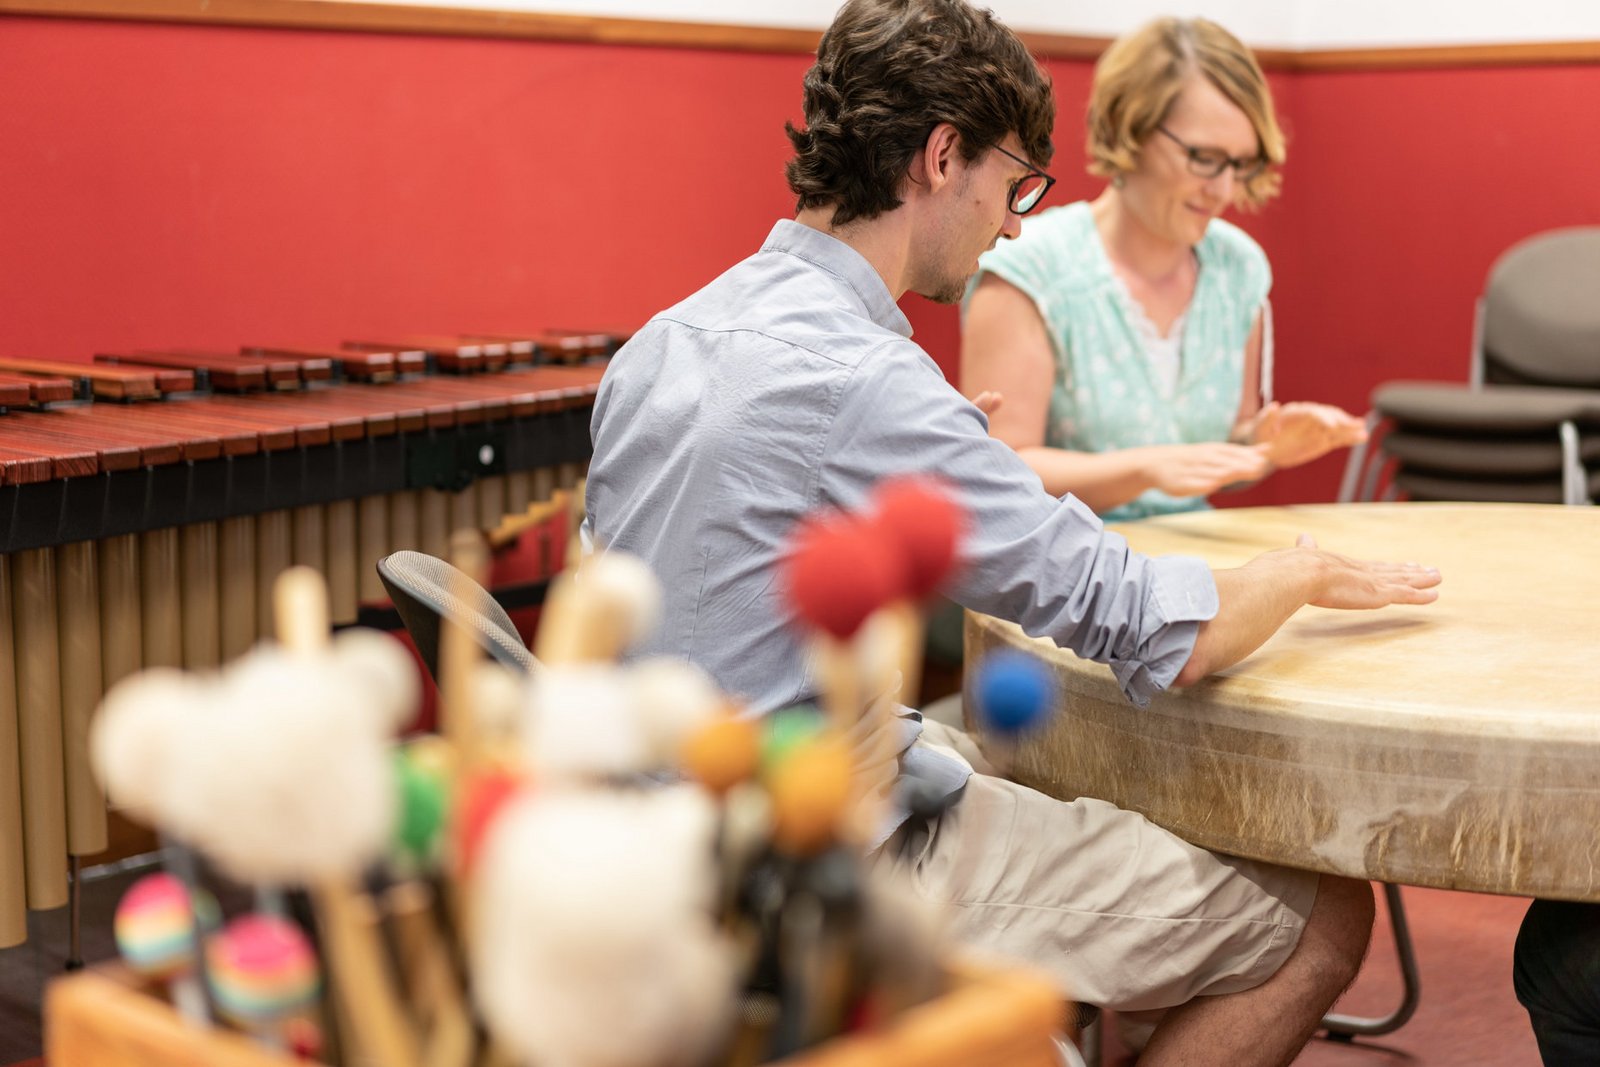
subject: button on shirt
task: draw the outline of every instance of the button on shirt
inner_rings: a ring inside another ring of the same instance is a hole
[[[969,519],[960,568],[945,593],[962,605],[1006,620],[1111,667],[1125,695],[1140,708],[1173,680],[1190,655],[1199,623],[1216,613],[1216,592],[1209,570],[1198,559],[1141,557],[1074,497],[1052,498],[1013,449],[987,435],[987,417],[946,382],[935,362],[911,339],[911,327],[875,269],[851,247],[811,227],[780,220],[759,251],[680,304],[656,316],[613,357],[599,388],[591,429],[594,451],[587,485],[585,539],[640,556],[666,589],[663,622],[647,652],[692,660],[759,712],[814,698],[819,686],[777,577],[780,554],[797,521],[820,508],[860,509],[879,480],[910,473],[935,474],[952,486]],[[958,789],[968,771],[930,749],[913,745],[921,725],[910,717],[901,724],[904,766]]]

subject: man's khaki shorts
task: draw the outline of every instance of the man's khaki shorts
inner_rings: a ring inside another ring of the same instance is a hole
[[[1198,995],[1225,994],[1255,987],[1276,972],[1296,945],[1317,893],[1318,875],[1216,854],[1187,843],[1138,815],[1093,798],[1064,802],[984,772],[993,770],[966,734],[930,721],[919,743],[949,751],[973,765],[975,772],[954,806],[924,829],[912,826],[888,842],[884,860],[907,865],[917,893],[945,907],[955,940],[982,950],[1027,961],[1055,975],[1073,1000],[1119,1011],[1145,1011],[1176,1006]]]

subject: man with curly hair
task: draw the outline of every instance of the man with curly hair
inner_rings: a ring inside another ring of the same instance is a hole
[[[763,713],[815,697],[819,687],[773,576],[785,539],[802,516],[822,507],[858,508],[883,477],[931,471],[951,484],[972,519],[951,598],[1109,664],[1131,703],[1141,708],[1162,688],[1194,681],[1249,654],[1304,603],[1360,609],[1433,600],[1438,574],[1418,567],[1356,563],[1303,543],[1214,574],[1197,559],[1139,557],[1074,497],[1052,498],[1014,451],[987,435],[985,414],[948,385],[895,303],[907,291],[956,302],[986,249],[1020,232],[1020,218],[1048,192],[1054,106],[1048,79],[1011,30],[962,0],[849,0],[826,33],[804,84],[804,128],[788,127],[796,154],[787,171],[798,214],[776,224],[760,250],[684,301],[654,317],[611,361],[596,401],[585,535],[643,558],[665,583],[665,622],[650,651],[692,660]],[[885,862],[905,863],[918,893],[949,904],[959,938],[1048,968],[1075,999],[1121,1011],[1162,1013],[1143,1063],[1286,1064],[1358,970],[1374,909],[1369,885],[1222,856],[1191,846],[1136,815],[1092,799],[1063,803],[990,774],[965,735],[907,713],[891,721],[900,770],[956,798],[941,817],[919,821],[895,810],[871,843]]]

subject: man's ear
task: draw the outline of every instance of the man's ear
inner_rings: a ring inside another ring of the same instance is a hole
[[[959,157],[960,135],[954,126],[948,123],[939,123],[931,131],[921,151],[913,157],[907,176],[912,184],[921,187],[928,192],[936,192],[953,177],[954,166]]]

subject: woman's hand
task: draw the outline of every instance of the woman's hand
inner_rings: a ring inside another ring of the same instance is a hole
[[[1264,446],[1220,442],[1186,445],[1160,446],[1138,449],[1150,486],[1175,497],[1206,496],[1230,484],[1255,481],[1270,473],[1271,465]]]
[[[999,409],[1003,402],[1003,394],[997,391],[985,390],[973,397],[972,402],[986,417],[990,417]]]
[[[1301,465],[1337,449],[1348,447],[1366,440],[1367,430],[1362,420],[1334,406],[1307,402],[1294,402],[1287,404],[1268,404],[1257,416],[1250,439],[1254,444],[1265,448],[1267,457],[1274,466],[1284,468]]]

